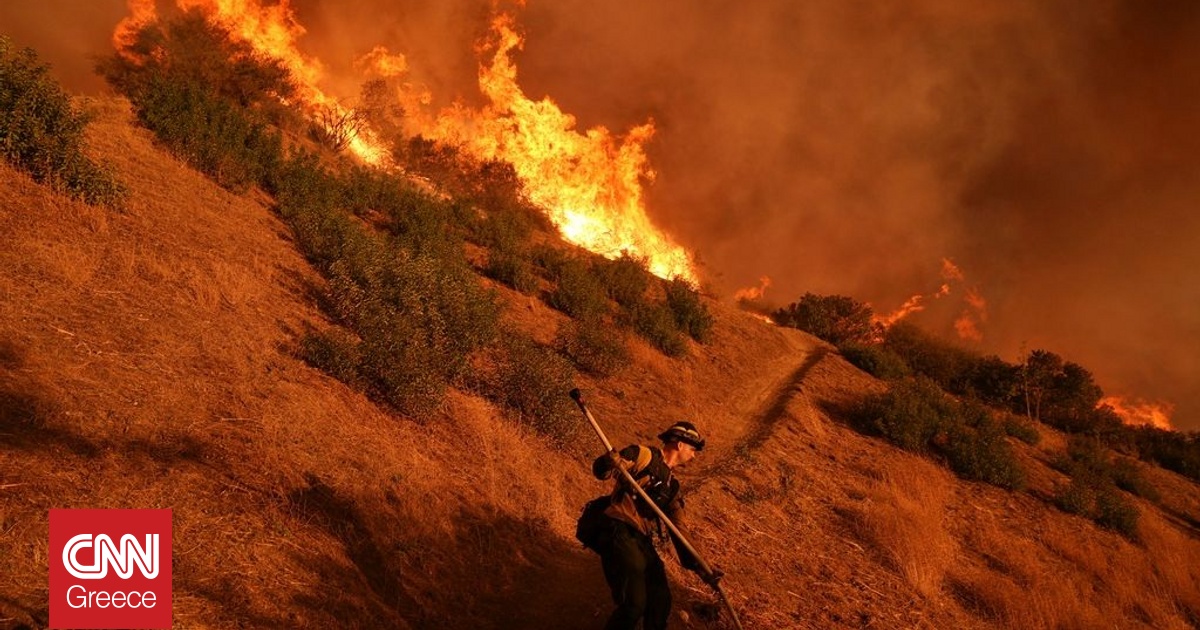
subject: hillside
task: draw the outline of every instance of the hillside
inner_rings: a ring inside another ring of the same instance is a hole
[[[582,442],[560,450],[472,392],[454,390],[433,419],[418,423],[397,415],[298,359],[300,335],[329,326],[318,304],[324,280],[306,262],[265,194],[227,192],[160,149],[119,99],[82,103],[98,115],[87,135],[94,155],[113,166],[131,195],[119,212],[72,201],[0,164],[0,489],[0,628],[46,626],[48,508],[171,508],[174,512],[174,618],[178,627],[600,628],[610,606],[597,559],[573,540],[574,519],[583,503],[604,489],[587,471],[599,444],[586,432]],[[1047,428],[1037,448],[1013,442],[1030,471],[1030,489],[1016,493],[959,479],[938,464],[854,431],[844,420],[848,405],[884,385],[847,363],[827,344],[796,330],[778,328],[714,301],[714,339],[673,360],[630,335],[633,363],[609,379],[578,379],[614,443],[649,440],[671,420],[690,418],[706,433],[710,447],[680,475],[688,488],[692,542],[728,575],[724,583],[747,628],[1200,628],[1200,488],[1171,472],[1150,470],[1162,506],[1133,498],[1141,513],[1139,543],[1053,508],[1048,498],[1064,477],[1048,465],[1066,439]],[[673,627],[726,628],[704,584],[671,567],[677,605]],[[537,301],[499,286],[508,322],[544,342],[569,318]]]

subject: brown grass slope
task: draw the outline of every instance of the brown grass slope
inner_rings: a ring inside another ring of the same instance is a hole
[[[579,505],[603,489],[586,472],[596,447],[590,440],[568,454],[551,448],[477,397],[455,392],[437,419],[420,424],[396,416],[295,358],[298,335],[327,325],[315,304],[322,282],[296,251],[266,200],[224,192],[156,147],[121,102],[99,101],[89,138],[95,155],[113,164],[132,192],[127,209],[116,212],[73,203],[0,165],[0,531],[0,628],[47,624],[47,509],[57,507],[174,509],[174,611],[178,627],[599,628],[609,605],[597,561],[570,536]],[[851,431],[842,420],[847,404],[882,385],[842,361],[827,345],[797,331],[778,329],[715,303],[715,339],[676,362],[632,339],[634,363],[610,379],[580,382],[615,443],[649,440],[672,419],[691,418],[709,435],[710,447],[682,476],[691,489],[689,527],[697,546],[728,574],[725,583],[748,628],[878,627],[1195,628],[1200,610],[1200,491],[1174,474],[1153,472],[1166,509],[1140,501],[1143,543],[1137,544],[1048,507],[1045,498],[1062,479],[1045,464],[1063,440],[1050,432],[1039,448],[1020,447],[1033,479],[1031,491],[1017,494],[959,480],[935,464]],[[679,627],[720,628],[711,597],[695,579],[673,568]],[[546,341],[566,318],[535,300],[506,293],[510,323]]]

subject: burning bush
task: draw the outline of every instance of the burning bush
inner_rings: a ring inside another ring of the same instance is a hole
[[[215,98],[243,108],[268,108],[295,95],[295,89],[288,71],[280,61],[259,54],[246,42],[233,38],[226,29],[210,22],[199,9],[193,9],[164,24],[156,22],[145,25],[136,32],[127,47],[99,61],[96,70],[116,89],[128,97],[138,107],[149,91],[164,83],[201,90]]]
[[[72,108],[69,98],[49,75],[47,66],[40,63],[35,52],[30,49],[13,52],[8,38],[0,38],[0,150],[6,160],[27,173],[36,181],[47,183],[91,204],[118,205],[124,198],[124,189],[107,169],[92,162],[85,154],[83,133],[89,118]]]

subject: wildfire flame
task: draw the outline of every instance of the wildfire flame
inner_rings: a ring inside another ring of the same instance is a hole
[[[1139,399],[1127,400],[1118,396],[1107,396],[1100,400],[1098,407],[1108,406],[1120,417],[1125,424],[1139,426],[1149,426],[1166,430],[1173,430],[1170,417],[1174,410],[1174,406],[1168,403],[1158,402],[1151,402]]]
[[[512,17],[501,13],[492,22],[495,51],[489,63],[480,65],[479,86],[490,103],[479,112],[456,105],[420,126],[422,136],[459,146],[481,160],[499,159],[512,164],[531,202],[543,208],[566,240],[607,257],[615,258],[626,252],[646,259],[651,272],[663,278],[679,277],[696,284],[697,276],[687,251],[652,224],[643,205],[642,183],[653,179],[643,147],[655,132],[652,121],[633,128],[620,141],[603,126],[581,132],[576,129],[576,120],[548,98],[536,102],[526,97],[517,82],[517,68],[510,55],[524,44]]]
[[[517,83],[517,68],[510,54],[523,45],[512,17],[502,13],[492,20],[493,44],[480,50],[495,49],[491,61],[480,65],[479,87],[490,103],[479,112],[459,105],[430,117],[411,105],[429,102],[428,96],[398,95],[410,115],[410,125],[425,138],[455,144],[481,160],[501,160],[512,164],[530,201],[544,210],[566,240],[612,259],[626,253],[646,259],[649,271],[663,278],[681,278],[695,285],[698,277],[688,252],[652,224],[645,210],[642,185],[654,177],[643,148],[655,131],[652,122],[635,127],[618,139],[603,126],[579,132],[574,117],[565,113],[549,98],[537,102],[526,97]],[[181,10],[197,9],[260,53],[282,61],[297,85],[297,101],[313,118],[320,112],[334,112],[339,118],[349,111],[319,87],[325,72],[319,60],[303,55],[295,43],[306,31],[296,19],[289,0],[266,5],[260,0],[175,0]],[[386,77],[398,77],[408,71],[405,57],[378,46],[358,60],[360,69]],[[391,157],[386,146],[364,127],[350,141],[349,150],[369,165],[388,166]],[[131,13],[117,28],[113,41],[120,47],[137,28],[155,18],[153,0],[128,0]]]
[[[935,300],[951,295],[952,285],[965,283],[965,275],[949,258],[943,258],[940,274],[943,282],[937,291],[929,294],[915,294],[894,311],[885,315],[874,315],[871,321],[886,330],[896,323],[913,314],[925,310],[927,300]],[[954,329],[961,339],[977,342],[981,342],[984,337],[979,327],[987,321],[987,303],[975,286],[965,289],[963,310],[954,323]]]
[[[734,295],[735,301],[740,302],[756,301],[763,297],[767,289],[771,286],[772,282],[771,278],[767,276],[762,276],[759,280],[759,286],[755,287],[748,287],[737,290]]]

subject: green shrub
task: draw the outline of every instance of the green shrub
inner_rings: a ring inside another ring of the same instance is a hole
[[[487,262],[483,270],[485,275],[507,285],[524,294],[533,294],[539,287],[538,279],[529,262],[519,254],[507,252],[500,250],[492,250],[488,255]]]
[[[1136,507],[1127,499],[1114,489],[1110,488],[1104,488],[1095,496],[1095,514],[1094,519],[1099,525],[1113,530],[1133,540],[1138,539],[1138,530],[1137,525],[1140,515]]]
[[[901,379],[910,375],[910,371],[906,363],[894,352],[887,348],[877,344],[854,342],[846,342],[838,346],[839,352],[853,365],[880,379],[891,380]]]
[[[872,322],[872,311],[869,306],[849,297],[836,295],[824,296],[806,293],[800,300],[776,311],[771,315],[778,325],[798,328],[836,345],[849,341],[870,342],[878,336],[879,330]]]
[[[532,247],[531,254],[532,261],[544,271],[544,278],[556,283],[561,277],[566,267],[570,265],[571,257],[562,249],[547,243],[541,243]]]
[[[1145,499],[1156,502],[1160,500],[1161,496],[1157,490],[1145,477],[1140,466],[1133,461],[1119,457],[1111,465],[1111,475],[1114,483],[1120,489]]]
[[[359,372],[362,359],[357,339],[345,330],[337,328],[332,328],[326,331],[310,333],[301,339],[301,356],[309,363],[315,367],[348,384],[356,384],[359,380]]]
[[[1041,436],[1036,427],[1031,423],[1014,416],[1008,416],[1003,423],[1004,430],[1006,434],[1030,445],[1036,445],[1040,442]]]
[[[976,403],[961,403],[948,396],[932,381],[923,377],[892,382],[889,392],[866,397],[853,419],[861,430],[880,435],[904,449],[920,453],[938,453],[945,457],[950,468],[964,478],[979,480],[1008,489],[1023,488],[1026,474],[1007,441],[1002,425],[993,419],[989,410]]]
[[[1095,503],[1095,491],[1093,486],[1077,477],[1073,477],[1068,484],[1059,488],[1054,495],[1054,502],[1062,510],[1068,513],[1084,516],[1089,516],[1093,510]]]
[[[646,293],[654,278],[647,269],[645,259],[636,257],[624,251],[617,259],[600,261],[596,269],[608,297],[627,310],[632,310],[647,300]]]
[[[359,336],[357,381],[370,392],[411,416],[424,416],[437,407],[447,387],[463,376],[470,355],[494,340],[500,311],[492,294],[482,288],[466,263],[461,249],[426,244],[422,230],[411,230],[402,236],[376,234],[342,210],[343,183],[322,169],[312,156],[299,155],[288,160],[267,180],[280,205],[280,213],[292,227],[301,250],[329,280],[327,307],[333,317]],[[428,238],[447,239],[442,232]]]
[[[684,337],[677,328],[672,311],[665,304],[657,303],[644,303],[636,306],[630,314],[634,331],[647,340],[656,348],[669,357],[681,357],[687,352],[687,344]]]
[[[552,351],[537,345],[519,336],[507,335],[503,348],[504,354],[500,362],[496,395],[501,402],[518,414],[520,420],[561,445],[569,443],[578,436],[583,424],[567,394],[573,387],[575,373],[567,361]]]
[[[609,310],[604,288],[588,264],[582,260],[574,258],[564,261],[558,275],[557,286],[549,296],[549,305],[575,318],[597,317]]]
[[[672,313],[678,328],[698,342],[704,343],[708,341],[714,324],[714,318],[700,298],[699,292],[686,281],[679,278],[675,278],[665,283],[666,302]]]
[[[952,469],[962,477],[986,482],[1006,489],[1015,490],[1023,488],[1026,480],[1025,473],[1008,442],[1002,425],[990,418],[990,413],[980,407],[970,411],[965,404],[962,409],[968,418],[965,422],[948,424],[946,444],[940,449],[945,454]]]
[[[1133,540],[1137,539],[1138,510],[1127,498],[1121,495],[1120,488],[1148,498],[1157,497],[1156,491],[1143,480],[1133,463],[1122,460],[1113,461],[1111,454],[1096,439],[1074,435],[1069,441],[1067,452],[1054,460],[1054,466],[1071,476],[1071,483],[1056,494],[1055,502],[1064,511],[1088,517],[1102,526],[1112,529]]]
[[[599,376],[610,376],[629,364],[631,359],[622,334],[615,331],[600,318],[589,318],[569,323],[560,329],[555,342],[556,347],[581,370]]]
[[[261,122],[254,119],[241,107],[214,96],[208,88],[167,78],[150,80],[134,106],[140,120],[174,153],[224,187],[234,190],[244,190],[265,180],[269,172],[277,168],[282,153],[280,137]]]
[[[49,74],[47,66],[40,63],[35,52],[29,49],[13,52],[8,38],[0,38],[0,152],[7,161],[30,175],[35,181],[48,184],[88,203],[113,206],[119,205],[125,197],[125,189],[108,169],[91,162],[84,150],[84,130],[88,122],[88,117],[72,108],[69,98]]]
[[[891,389],[886,393],[869,396],[865,399],[857,415],[857,421],[861,428],[871,433],[883,436],[893,443],[907,450],[923,453],[929,452],[930,445],[954,415],[954,403],[933,383],[926,378],[893,382]]]

